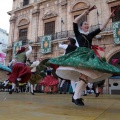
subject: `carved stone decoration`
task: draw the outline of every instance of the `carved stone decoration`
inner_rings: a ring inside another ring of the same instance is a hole
[[[19,19],[18,26],[18,27],[26,25],[28,25],[30,21],[28,18],[24,18],[20,20]]]
[[[106,2],[108,3],[120,1],[120,0],[107,0]]]
[[[50,10],[51,11],[49,11],[43,16],[43,20],[46,19],[54,17],[58,16],[57,15],[56,13]]]
[[[67,1],[66,0],[62,0],[64,1],[61,1],[60,5],[62,6],[66,6],[67,5]]]
[[[14,16],[9,18],[11,19],[10,20],[9,19],[10,23],[15,23],[17,18],[18,17]]]
[[[33,17],[34,16],[38,16],[40,14],[40,10],[38,9],[34,9],[32,12]]]
[[[71,8],[71,12],[79,11],[85,9],[89,8],[90,6],[90,5],[87,1],[83,0],[81,0],[81,1],[74,4]]]

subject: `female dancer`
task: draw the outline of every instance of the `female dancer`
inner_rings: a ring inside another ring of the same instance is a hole
[[[76,50],[70,53],[60,57],[51,59],[49,62],[53,64],[56,64],[61,66],[56,70],[56,74],[61,77],[62,75],[65,78],[70,80],[70,79],[78,81],[77,86],[76,84],[75,92],[72,98],[72,102],[79,106],[84,106],[84,103],[82,98],[81,97],[82,91],[86,88],[88,81],[91,82],[99,81],[107,78],[111,76],[113,75],[111,74],[116,74],[120,75],[120,69],[109,64],[97,57],[97,56],[93,50],[91,49],[93,37],[100,33],[105,27],[110,20],[111,17],[113,16],[114,12],[112,12],[106,22],[99,28],[92,32],[89,32],[89,26],[87,22],[85,21],[80,24],[80,31],[77,29],[79,29],[78,26],[82,17],[89,14],[90,10],[91,9],[84,11],[83,13],[76,18],[75,19],[73,23],[73,27],[76,39],[77,39],[79,46]]]
[[[21,47],[21,50],[18,50],[18,51],[15,57],[16,61],[17,62],[13,65],[12,70],[12,72],[9,77],[10,78],[8,78],[11,83],[12,81],[12,88],[9,93],[10,94],[12,94],[13,90],[14,92],[15,87],[19,87],[19,81],[20,83],[24,83],[26,82],[30,79],[31,75],[31,71],[30,69],[25,63],[28,56],[32,51],[32,47],[29,45],[26,47]],[[30,50],[26,51],[26,49],[27,48]]]
[[[77,41],[73,38],[70,38],[69,36],[68,41],[69,39],[69,44],[68,45],[66,44],[59,44],[59,48],[61,48],[65,50],[65,54],[67,54],[77,49],[76,42]],[[63,79],[65,77],[63,76],[60,86],[60,95],[62,92],[62,87],[66,80],[67,83],[67,80]],[[71,85],[73,90],[73,94],[75,91],[75,81],[73,80],[71,80]]]
[[[38,59],[37,59],[31,64],[30,68],[33,68],[31,69],[32,75],[29,81],[30,83],[30,92],[33,96],[34,94],[35,89],[36,90],[37,83],[42,79],[41,75],[39,73],[41,72],[37,70],[37,66],[40,64],[40,60]]]
[[[46,75],[46,76],[43,80],[39,82],[39,84],[45,86],[45,92],[49,93],[56,92],[55,90],[54,92],[54,88],[57,88],[57,86],[59,83],[59,81],[57,79],[52,76],[52,68],[48,66],[46,70],[45,69]],[[47,90],[46,91],[46,89],[47,89]]]

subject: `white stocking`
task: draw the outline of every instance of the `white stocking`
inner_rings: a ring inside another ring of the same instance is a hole
[[[37,84],[34,84],[34,86],[33,90],[36,90]]]
[[[66,80],[62,80],[62,83],[61,81],[60,87],[62,87],[65,81]]]
[[[98,85],[95,89],[95,92],[98,93],[99,93],[98,89]]]
[[[74,99],[78,99],[81,98],[82,93],[83,89],[84,84],[85,86],[85,81],[84,83],[81,79],[81,81],[78,81],[75,89],[75,93],[73,97]]]
[[[31,83],[31,91],[33,94],[33,85]]]
[[[73,91],[74,92],[75,92],[76,82],[72,80],[71,79],[71,84]]]
[[[12,89],[15,90],[16,88],[16,87],[15,83],[12,83]]]

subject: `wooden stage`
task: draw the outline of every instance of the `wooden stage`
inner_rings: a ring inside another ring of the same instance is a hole
[[[29,93],[14,93],[10,95],[8,92],[0,92],[0,120],[120,120],[120,95],[101,95],[97,98],[92,94],[87,95],[89,96],[83,96],[84,100],[85,106],[78,106],[71,102],[71,99],[72,95],[70,94],[54,94],[38,93],[34,94],[36,95],[32,95]]]

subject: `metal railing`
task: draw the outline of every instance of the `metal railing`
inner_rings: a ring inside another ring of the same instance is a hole
[[[56,32],[55,34],[51,34],[52,38],[51,40],[53,41],[56,40],[67,39],[69,37],[73,37],[74,36],[74,32],[71,30],[69,31]],[[112,32],[112,23],[109,23],[102,32]],[[23,37],[18,40],[19,42],[19,40],[22,41],[22,45],[24,45],[28,44],[29,40],[25,37]],[[93,31],[101,26],[100,24],[98,25],[94,25],[90,26],[90,32]],[[45,36],[39,36],[36,42],[33,43],[39,43],[43,40],[41,39]],[[13,47],[13,44],[15,43],[13,43],[11,47]]]
[[[57,32],[55,34],[51,34],[52,38],[51,40],[55,40],[64,39],[69,37],[73,37],[74,35],[74,33],[71,29],[71,31],[67,31]],[[102,32],[112,32],[112,23],[109,23]],[[99,25],[94,25],[90,26],[90,32],[92,32],[93,31],[101,26],[101,24],[97,24]],[[39,36],[37,42],[37,43],[41,42],[41,41],[43,37],[44,36]]]

